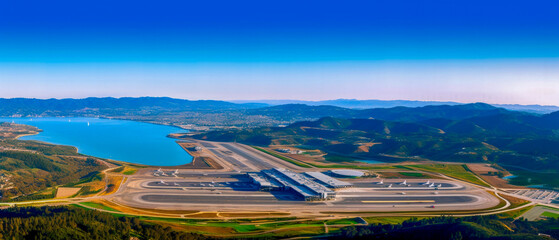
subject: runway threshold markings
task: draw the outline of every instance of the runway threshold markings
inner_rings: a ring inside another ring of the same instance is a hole
[[[398,200],[388,201],[384,201],[378,200],[380,201],[360,201],[363,203],[433,203],[436,201],[432,200]]]

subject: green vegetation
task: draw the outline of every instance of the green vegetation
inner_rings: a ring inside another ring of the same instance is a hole
[[[125,175],[132,175],[136,173],[137,171],[137,169],[130,169],[132,170],[128,170],[122,173]]]
[[[535,207],[535,205],[530,205],[532,206],[529,206],[516,210],[498,214],[499,217],[502,218],[510,218],[515,219],[521,216],[528,211]]]
[[[425,177],[426,175],[422,173],[414,172],[397,172],[400,174],[404,176],[415,177]]]
[[[548,239],[538,235],[541,233],[548,234],[555,238],[559,237],[559,230],[556,228],[559,223],[557,219],[535,222],[530,222],[522,220],[504,219],[500,219],[494,215],[492,216],[481,216],[458,218],[447,217],[427,218],[421,220],[413,218],[397,224],[371,224],[367,226],[352,226],[342,228],[339,234],[332,239]]]
[[[487,187],[491,187],[489,185],[479,179],[476,175],[469,171],[465,165],[461,164],[426,164],[422,165],[411,165],[407,166],[417,170],[421,170],[425,171],[430,172],[440,173],[448,176],[475,184]]]
[[[140,239],[206,239],[208,238],[198,234],[175,231],[168,227],[163,227],[157,224],[143,222],[136,218],[122,217],[115,217],[110,214],[97,211],[92,211],[74,207],[43,207],[39,208],[31,207],[23,207],[19,208],[12,208],[0,210],[0,239],[109,239],[130,239],[134,236]]]
[[[559,187],[559,178],[557,177],[559,173],[555,172],[542,172],[544,171],[539,172],[520,170],[516,170],[513,168],[508,169],[512,174],[516,176],[515,178],[511,178],[508,183],[522,186],[539,185],[543,185],[551,188],[555,187]]]
[[[552,218],[559,218],[559,213],[551,212],[547,212],[547,211],[543,213],[542,216]]]
[[[16,135],[22,133],[19,129],[27,129],[31,132],[41,131],[34,127],[16,124],[6,124],[0,123],[0,149],[4,149],[0,152],[0,183],[3,187],[0,191],[1,201],[21,201],[46,199],[54,197],[55,187],[61,185],[74,185],[93,180],[89,178],[107,167],[99,161],[99,160],[79,154],[76,147],[55,145],[32,141],[24,141],[13,139],[15,130]],[[47,193],[43,191],[49,189]]]
[[[125,166],[121,166],[119,167],[114,169],[109,172],[118,173],[119,173],[123,171],[125,168]]]
[[[293,164],[297,166],[306,168],[310,168],[312,167],[304,163],[288,158],[276,153],[271,152],[259,147],[254,146],[252,147],[262,152],[266,153],[275,157],[281,159],[285,161]]]
[[[81,205],[83,205],[91,208],[95,208],[104,210],[116,212],[120,212],[120,211],[105,205],[101,203],[91,202],[83,202],[79,204],[74,204],[78,206]]]

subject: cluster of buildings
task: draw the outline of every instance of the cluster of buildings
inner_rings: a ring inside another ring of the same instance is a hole
[[[306,201],[321,201],[333,199],[336,197],[336,189],[352,187],[352,184],[336,179],[319,172],[307,172],[303,174],[294,172],[287,169],[275,168],[273,169],[263,170],[260,172],[253,172],[248,174],[254,184],[258,186],[261,191],[290,191],[301,197]]]

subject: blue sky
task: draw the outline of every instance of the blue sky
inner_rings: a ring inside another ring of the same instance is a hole
[[[559,105],[559,6],[556,1],[390,1],[107,1],[13,1],[0,3],[0,97],[27,97],[50,98],[101,96],[167,96],[192,99],[296,99],[315,100],[341,98],[439,100],[444,101],[539,104]]]

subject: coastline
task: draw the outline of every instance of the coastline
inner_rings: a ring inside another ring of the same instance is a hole
[[[22,134],[18,135],[14,138],[18,140],[19,140],[19,138],[27,136],[30,136],[37,135],[41,132],[34,132],[36,133]]]
[[[37,135],[45,130],[38,129],[38,131],[34,131],[30,133],[19,134],[12,139],[15,139],[25,141],[34,141],[46,144],[53,145],[58,145],[70,147],[74,149],[78,154],[116,162],[120,164],[131,164],[140,166],[144,167],[155,166],[160,166],[157,164],[149,165],[144,163],[130,162],[119,160],[103,157],[98,156],[94,154],[89,154],[80,152],[80,148],[72,144],[63,144],[54,142],[37,140],[30,139],[22,140],[21,138],[26,136],[30,136]],[[123,121],[132,123],[136,123],[149,124],[153,126],[158,126],[173,127],[167,130],[170,134],[175,133],[183,133],[189,131],[174,125],[153,122],[149,122],[127,119],[123,119],[107,117],[74,117],[77,119],[81,118],[86,120],[79,120],[82,121],[86,121],[96,119],[112,120]],[[176,165],[170,165],[164,167],[172,167],[186,165],[191,164],[194,158],[189,152],[185,152],[181,147],[181,152],[187,156],[192,158],[191,162],[185,161]],[[45,120],[52,119],[55,121],[60,121],[58,120],[67,121],[68,117],[38,117],[32,119],[39,119],[43,118]],[[24,118],[18,117],[6,117],[6,122],[8,118],[9,119],[29,119],[29,117]],[[25,124],[29,125],[34,126],[33,122],[25,121],[20,124]],[[174,139],[165,134],[160,136],[169,139]],[[147,124],[143,128],[150,128]],[[176,144],[174,140],[172,144]],[[74,122],[73,118],[71,122]],[[126,124],[125,122],[120,124]]]

